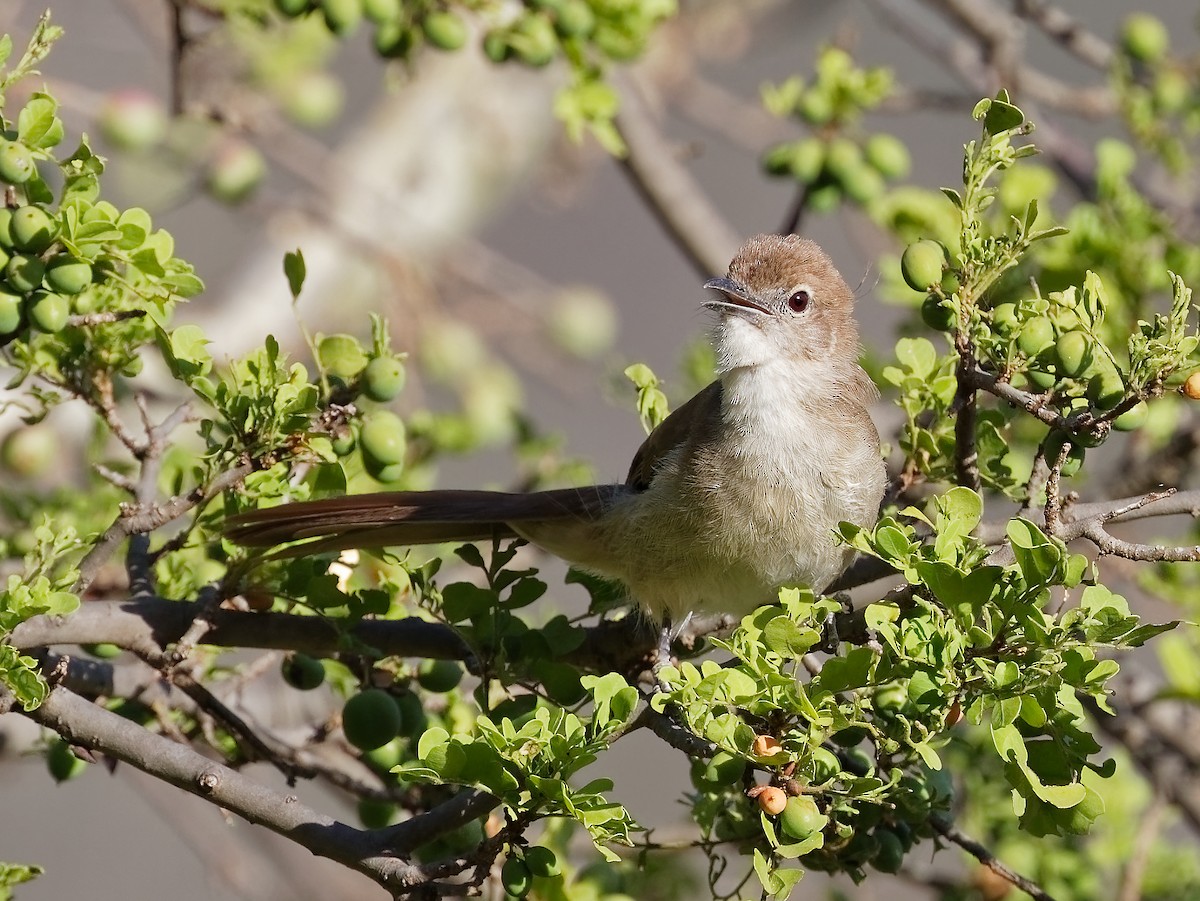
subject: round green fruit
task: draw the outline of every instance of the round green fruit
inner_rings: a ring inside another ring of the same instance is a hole
[[[532,875],[524,860],[515,856],[511,856],[505,862],[501,870],[501,880],[504,890],[510,895],[516,898],[522,898],[529,893],[532,883]]]
[[[841,174],[840,178],[843,190],[850,199],[860,204],[866,204],[876,199],[886,191],[886,187],[883,177],[874,168],[861,164]]]
[[[1017,339],[1019,349],[1028,356],[1033,357],[1054,343],[1055,336],[1053,324],[1047,316],[1035,316],[1023,325]]]
[[[901,274],[905,282],[914,290],[926,291],[932,286],[940,283],[946,262],[945,249],[936,241],[925,239],[909,244],[901,256]]]
[[[943,303],[937,295],[930,294],[921,305],[921,318],[927,326],[936,331],[949,331],[954,328],[956,318],[955,311],[949,306]]]
[[[78,777],[87,767],[87,762],[76,757],[73,753],[68,743],[60,739],[55,739],[48,748],[46,757],[48,769],[55,781],[60,783]]]
[[[826,92],[810,88],[801,98],[797,106],[797,111],[802,119],[812,125],[823,125],[829,122],[833,115],[833,101]]]
[[[822,747],[814,750],[812,757],[813,770],[812,783],[817,784],[822,784],[838,776],[842,770],[841,763],[835,753],[826,748]]]
[[[739,755],[735,755],[725,751],[717,751],[699,775],[703,783],[702,787],[708,790],[716,790],[737,784],[743,777],[746,767],[746,760]]]
[[[398,735],[403,724],[398,706],[389,693],[376,689],[368,689],[350,698],[344,706],[342,712],[343,730],[348,741],[361,750],[372,750],[388,743]]]
[[[811,797],[803,795],[789,798],[786,806],[780,816],[780,823],[784,832],[798,840],[805,840],[825,827],[828,820]]]
[[[1055,346],[1057,360],[1062,372],[1066,375],[1072,377],[1079,377],[1091,365],[1093,340],[1088,335],[1081,331],[1069,331],[1059,337]]]
[[[403,389],[405,382],[405,367],[401,360],[391,356],[375,358],[368,363],[362,375],[362,390],[369,399],[383,403],[393,400]]]
[[[364,456],[364,467],[368,475],[376,481],[384,485],[398,483],[403,477],[406,468],[403,463],[387,464],[382,464]]]
[[[0,179],[14,185],[25,184],[36,172],[36,165],[31,151],[22,144],[15,142],[4,142],[0,147]]]
[[[555,58],[558,47],[558,39],[550,19],[542,14],[532,14],[520,19],[513,29],[511,41],[514,50],[522,62],[529,66],[538,67],[547,65]]]
[[[566,0],[556,12],[554,22],[557,32],[564,37],[573,38],[587,37],[594,30],[596,22],[591,6],[584,0]]]
[[[267,166],[262,154],[253,146],[243,141],[235,140],[226,143],[217,153],[210,163],[206,181],[208,189],[216,199],[229,203],[237,203],[247,198],[259,186],[266,174]]]
[[[445,693],[455,688],[461,682],[463,675],[462,667],[456,662],[451,660],[427,660],[422,662],[418,670],[417,681],[420,686],[428,691],[436,693]]]
[[[513,51],[508,32],[501,29],[494,29],[485,34],[483,42],[483,50],[488,59],[495,63],[502,63],[510,57]]]
[[[14,333],[21,327],[22,319],[23,296],[11,293],[0,288],[0,335],[8,335]]]
[[[785,145],[789,150],[787,162],[787,169],[794,178],[801,183],[810,184],[817,180],[825,164],[826,152],[825,142],[816,138],[806,138],[789,145]]]
[[[60,331],[66,326],[70,316],[70,301],[62,295],[43,291],[37,291],[29,297],[26,310],[30,324],[41,332],[55,333]]]
[[[0,461],[7,470],[21,477],[34,478],[44,474],[56,463],[60,445],[57,433],[46,424],[37,424],[18,428],[6,435],[0,447]]]
[[[11,233],[11,220],[15,209],[5,206],[0,206],[0,246],[9,250],[14,249]]]
[[[358,25],[362,17],[363,12],[361,0],[320,0],[320,8],[327,26],[332,33],[340,37],[348,36]]]
[[[99,659],[112,659],[118,656],[122,653],[122,649],[117,645],[109,643],[89,643],[81,646],[84,651],[90,655]]]
[[[359,800],[357,807],[357,813],[360,823],[367,829],[381,829],[385,828],[393,823],[398,812],[397,805],[390,802],[368,798]]]
[[[840,181],[844,182],[847,176],[859,168],[862,164],[863,157],[861,148],[853,140],[846,138],[836,138],[829,142],[825,155],[825,168]]]
[[[306,691],[312,690],[323,684],[325,677],[325,669],[320,661],[308,655],[301,653],[293,653],[284,658],[281,665],[281,674],[286,683],[297,690]]]
[[[386,411],[376,411],[365,418],[360,429],[360,444],[365,462],[376,464],[380,467],[403,463],[406,451],[406,433],[403,421],[393,413]]]
[[[402,734],[410,738],[416,738],[424,732],[428,725],[428,719],[421,699],[415,692],[407,691],[392,697],[401,712],[402,728]]]
[[[402,11],[402,0],[362,0],[362,9],[365,18],[377,25],[382,25],[398,21],[401,17]]]
[[[408,57],[416,45],[417,33],[400,21],[382,23],[376,28],[373,38],[373,44],[377,53],[385,59],[400,59]]]
[[[58,233],[58,223],[43,209],[34,205],[28,205],[13,211],[9,226],[9,230],[15,248],[34,254],[40,254],[52,244]]]
[[[50,259],[47,264],[44,279],[47,286],[55,292],[66,295],[77,295],[93,282],[93,273],[90,263],[67,254],[60,254]]]
[[[275,0],[275,6],[278,11],[285,16],[290,18],[294,18],[299,16],[313,8],[310,0]]]
[[[351,427],[347,426],[338,434],[332,438],[331,445],[334,453],[340,457],[344,457],[352,453],[357,443],[357,439],[354,431]]]
[[[1133,431],[1139,429],[1146,423],[1148,416],[1148,406],[1144,400],[1116,418],[1113,422],[1113,428],[1119,431]]]
[[[1000,336],[1008,336],[1015,332],[1019,326],[1016,303],[1007,302],[996,305],[991,312],[991,321],[994,329]]]
[[[1088,384],[1087,395],[1100,410],[1107,410],[1117,405],[1125,397],[1125,385],[1119,373],[1113,369],[1103,369],[1092,377]]]
[[[377,748],[362,753],[362,760],[379,772],[386,773],[403,761],[405,743],[402,738],[398,737]]]
[[[99,113],[99,126],[105,138],[115,146],[129,151],[144,151],[157,145],[166,137],[169,122],[163,105],[157,97],[145,91],[135,89],[116,92],[106,100]]]
[[[790,173],[791,161],[794,144],[778,144],[769,148],[764,152],[761,162],[763,170],[771,175],[779,176]]]
[[[562,870],[556,855],[551,849],[537,845],[526,848],[525,857],[525,862],[531,874],[536,877],[546,878],[560,875]]]
[[[878,133],[871,136],[866,142],[863,149],[866,161],[885,178],[890,179],[904,178],[909,172],[911,167],[911,156],[905,143],[891,134]]]
[[[1040,391],[1048,391],[1056,385],[1058,381],[1058,376],[1056,372],[1051,369],[1034,368],[1027,371],[1026,374],[1031,384]]]
[[[1129,56],[1141,62],[1152,62],[1162,59],[1169,49],[1170,37],[1166,27],[1161,20],[1151,14],[1139,12],[1129,15],[1122,24],[1121,37],[1122,47]]]
[[[812,187],[806,196],[806,207],[816,213],[825,213],[834,211],[841,202],[843,196],[842,187],[836,182],[826,181],[821,184]]]
[[[421,27],[430,44],[439,49],[450,51],[458,50],[465,44],[468,36],[468,31],[467,27],[460,17],[449,11],[435,11],[428,14],[421,22]]]
[[[878,844],[876,852],[872,860],[872,864],[876,869],[886,873],[898,873],[902,865],[905,854],[905,850],[902,840],[894,831],[886,828],[877,828],[873,834]]]

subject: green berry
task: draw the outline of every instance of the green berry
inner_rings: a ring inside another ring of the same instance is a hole
[[[814,750],[812,758],[813,766],[812,782],[816,784],[823,784],[841,773],[842,767],[837,755],[826,748],[822,747]]]
[[[462,667],[456,662],[451,660],[427,660],[422,662],[418,670],[417,681],[420,686],[426,690],[435,693],[444,693],[453,689],[461,682],[463,675]]]
[[[14,249],[14,246],[11,234],[11,222],[14,211],[13,207],[0,206],[0,247],[8,249]]]
[[[391,356],[375,358],[369,362],[363,372],[361,382],[363,392],[372,400],[384,403],[391,401],[399,394],[405,383],[405,367],[401,360]]]
[[[125,150],[138,151],[146,150],[160,143],[166,136],[169,124],[165,109],[159,99],[147,92],[139,90],[123,90],[109,96],[99,113],[99,126],[105,138],[115,146]]]
[[[797,105],[797,112],[809,124],[818,126],[827,124],[833,116],[833,103],[827,92],[813,89],[806,92],[801,98]]]
[[[398,21],[401,17],[402,11],[402,5],[401,0],[362,0],[362,9],[364,17],[376,25],[382,25]]]
[[[1035,387],[1041,391],[1047,391],[1054,387],[1058,381],[1058,374],[1051,368],[1032,368],[1025,373],[1029,380]]]
[[[381,484],[392,484],[400,481],[404,474],[405,468],[403,463],[383,464],[368,457],[364,453],[364,466],[368,475]]]
[[[431,45],[439,49],[450,51],[459,50],[465,43],[468,36],[468,28],[461,18],[449,11],[435,11],[428,14],[421,22],[422,29]]]
[[[994,329],[1000,336],[1008,336],[1018,329],[1019,323],[1016,304],[1012,302],[997,304],[991,311],[991,321]]]
[[[703,770],[703,781],[707,789],[714,790],[734,785],[742,779],[746,768],[746,760],[742,756],[723,751],[717,751]]]
[[[1019,349],[1028,356],[1033,357],[1054,343],[1054,329],[1051,320],[1045,316],[1035,316],[1023,325],[1017,339]]]
[[[8,434],[0,445],[0,461],[6,469],[12,473],[25,478],[34,478],[47,473],[55,463],[60,449],[60,442],[54,430],[43,424],[17,428]]]
[[[831,212],[837,208],[843,197],[841,186],[837,182],[828,181],[811,188],[806,197],[806,205],[808,209],[818,213]]]
[[[275,5],[278,11],[285,16],[291,18],[295,18],[308,11],[312,8],[311,0],[275,0]]]
[[[342,712],[343,730],[348,741],[361,750],[372,750],[388,743],[398,735],[403,724],[398,706],[389,694],[377,689],[368,689],[350,698],[344,706]]]
[[[882,176],[876,170],[865,165],[859,166],[843,174],[841,178],[842,188],[848,198],[861,205],[865,205],[879,197],[887,190]]]
[[[48,333],[55,333],[61,331],[67,324],[70,314],[70,302],[65,296],[49,292],[37,291],[29,297],[26,311],[31,325],[40,331]]]
[[[1170,40],[1169,33],[1161,20],[1149,13],[1133,13],[1126,18],[1121,28],[1121,42],[1126,53],[1135,60],[1148,63],[1162,59],[1168,51]]]
[[[10,286],[18,292],[23,294],[27,294],[37,289],[40,285],[45,274],[45,266],[41,259],[35,256],[18,254],[11,257],[5,269],[5,276]]]
[[[43,209],[34,205],[27,205],[14,211],[9,224],[10,235],[16,248],[34,254],[40,254],[52,244],[58,234],[58,223]]]
[[[872,864],[876,869],[886,873],[898,873],[904,861],[905,851],[902,840],[894,831],[884,828],[878,828],[872,833],[877,842],[878,847],[872,859]]]
[[[373,43],[377,53],[387,59],[397,59],[406,58],[412,51],[416,44],[417,33],[400,21],[382,23],[376,28],[373,39]]]
[[[789,798],[786,806],[780,816],[780,824],[784,832],[798,840],[805,840],[825,827],[828,820],[811,797],[803,795]]]
[[[217,153],[209,165],[206,178],[207,187],[214,197],[224,202],[235,203],[242,201],[255,191],[266,175],[266,163],[260,152],[253,146],[242,140],[228,141]]]
[[[281,673],[286,683],[297,690],[306,691],[313,690],[322,684],[325,679],[325,670],[320,661],[308,655],[300,653],[293,653],[284,658],[281,665]]]
[[[81,646],[84,651],[90,655],[99,659],[114,659],[122,653],[122,648],[115,644],[109,643],[89,643]]]
[[[925,239],[908,245],[901,257],[901,274],[907,284],[915,290],[926,291],[933,285],[940,283],[946,262],[945,249],[936,241]]]
[[[826,147],[824,142],[816,138],[807,138],[786,146],[790,147],[790,153],[788,161],[788,171],[799,182],[809,184],[816,181],[825,165]]]
[[[510,895],[518,899],[523,898],[528,894],[532,885],[532,875],[524,860],[515,856],[510,856],[505,862],[501,870],[501,880],[504,890]]]
[[[930,294],[921,305],[921,317],[925,324],[930,328],[936,331],[950,331],[955,327],[956,315],[952,307],[942,302],[938,295]]]
[[[1119,431],[1133,431],[1142,427],[1148,419],[1148,406],[1144,400],[1116,418],[1113,422],[1113,428]]]
[[[11,293],[0,287],[0,335],[8,335],[18,331],[22,323],[22,316],[23,296]]]
[[[791,143],[786,143],[773,146],[767,149],[763,155],[761,162],[762,167],[769,175],[780,176],[790,173],[793,150],[795,145]]]
[[[862,165],[862,151],[856,142],[847,138],[837,138],[829,142],[825,156],[825,168],[840,181],[844,180],[847,175]]]
[[[6,141],[0,147],[0,179],[14,185],[25,184],[36,172],[36,165],[31,151],[21,143]]]
[[[526,865],[533,876],[545,878],[561,875],[561,867],[555,853],[549,848],[535,845],[526,849],[525,856]]]
[[[60,783],[78,777],[87,767],[87,762],[76,757],[72,751],[68,743],[60,739],[55,739],[48,748],[46,757],[48,769],[55,781]]]
[[[362,753],[362,759],[370,766],[380,772],[388,772],[402,762],[404,755],[405,741],[398,736],[380,747]],[[403,721],[404,715],[402,710],[401,715]]]
[[[345,37],[356,29],[362,17],[363,12],[361,0],[320,0],[320,8],[327,26],[332,33],[340,37]]]
[[[49,288],[58,293],[66,295],[77,295],[93,282],[93,272],[89,263],[67,254],[61,254],[50,259],[46,267],[45,282]]]
[[[1092,361],[1092,351],[1093,341],[1088,335],[1081,331],[1069,331],[1060,336],[1055,345],[1056,356],[1062,372],[1069,377],[1078,377],[1089,367]]]
[[[565,37],[573,37],[578,38],[587,37],[594,30],[596,22],[595,16],[590,5],[584,0],[565,0],[556,12],[554,18],[554,25],[559,34]]]
[[[904,142],[892,135],[884,133],[873,134],[866,142],[863,149],[866,161],[885,178],[890,179],[904,178],[909,172],[911,167],[911,156]]]
[[[556,56],[558,48],[558,39],[551,21],[544,14],[526,15],[514,27],[510,41],[514,50],[523,63],[530,66],[539,67],[549,64]]]
[[[1103,369],[1090,379],[1087,391],[1087,395],[1095,404],[1098,409],[1105,410],[1113,408],[1125,397],[1125,386],[1120,374],[1113,369]]]
[[[381,829],[385,828],[393,823],[398,813],[398,807],[392,802],[367,798],[359,800],[357,807],[357,815],[362,826],[367,829]]]
[[[403,421],[396,415],[388,411],[378,411],[365,418],[360,430],[360,444],[365,459],[383,466],[402,463],[405,459],[406,447],[406,433]]]
[[[513,52],[508,33],[504,30],[496,29],[486,33],[483,42],[483,50],[488,59],[495,63],[501,63],[507,60]]]
[[[331,440],[331,445],[334,452],[337,456],[342,457],[348,456],[355,449],[357,442],[357,438],[353,429],[347,426]]]

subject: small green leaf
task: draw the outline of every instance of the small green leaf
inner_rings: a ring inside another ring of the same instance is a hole
[[[306,265],[302,251],[298,247],[297,251],[285,253],[283,262],[284,272],[287,279],[290,291],[294,301],[299,297],[306,277]]]

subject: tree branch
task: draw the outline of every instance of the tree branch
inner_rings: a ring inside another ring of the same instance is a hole
[[[959,846],[976,858],[979,862],[1038,901],[1056,901],[1053,897],[1032,880],[1021,875],[998,859],[989,849],[957,828],[951,820],[934,814],[929,820],[936,831],[948,841]]]

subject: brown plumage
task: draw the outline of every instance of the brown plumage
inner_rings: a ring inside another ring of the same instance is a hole
[[[876,390],[857,362],[859,348],[852,293],[829,258],[815,243],[793,236],[762,235],[748,240],[732,261],[727,275],[705,284],[721,296],[704,304],[719,313],[714,332],[719,377],[663,421],[636,451],[625,484],[524,493],[444,490],[371,494],[273,507],[232,518],[227,534],[241,544],[267,546],[308,539],[288,553],[312,553],[336,549],[522,537],[582,568],[620,581],[655,618],[698,610],[739,613],[769,601],[784,584],[806,584],[820,591],[838,576],[851,555],[834,537],[839,520],[870,526],[875,520],[885,484],[877,433],[867,411]]]

